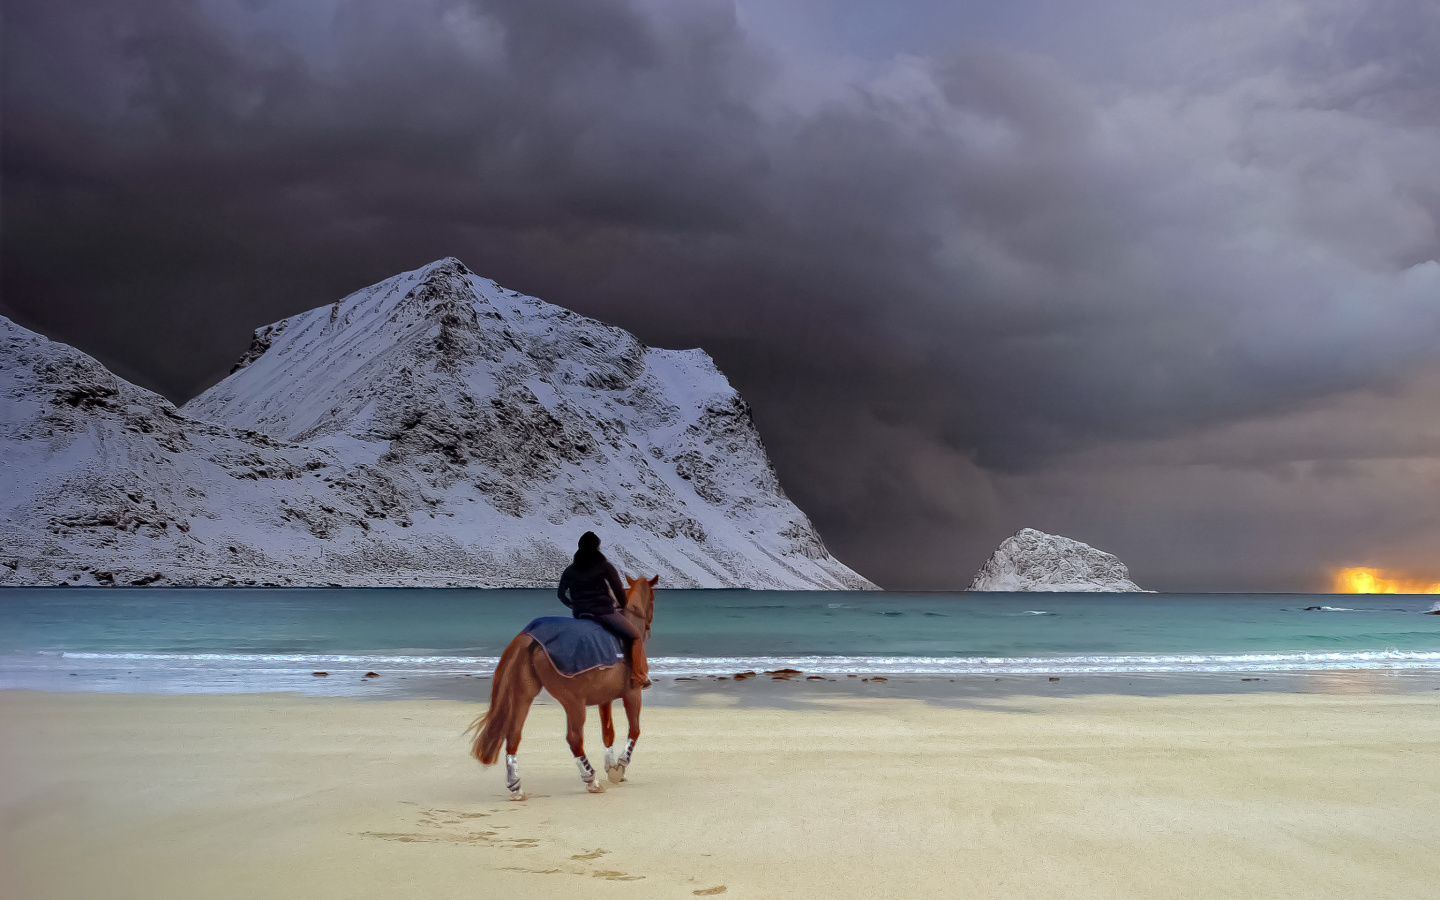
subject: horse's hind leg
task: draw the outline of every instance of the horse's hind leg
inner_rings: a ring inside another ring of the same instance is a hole
[[[523,801],[528,798],[522,788],[518,765],[518,750],[522,737],[523,727],[534,700],[542,688],[532,669],[527,668],[520,671],[514,687],[516,710],[506,734],[506,783],[512,801]]]
[[[594,793],[604,792],[604,788],[584,752],[583,741],[583,731],[586,709],[585,703],[578,700],[564,701],[567,721],[567,739],[581,777],[587,786],[587,791]]]
[[[522,802],[527,794],[520,787],[520,737],[526,726],[526,717],[530,715],[530,705],[540,693],[540,679],[534,667],[534,652],[537,646],[527,635],[520,635],[505,651],[495,675],[495,686],[491,692],[490,713],[485,714],[485,718],[495,730],[494,736],[505,741],[505,788],[510,789],[510,799]],[[490,753],[500,749],[500,740],[495,740]],[[521,642],[523,637],[529,644]]]

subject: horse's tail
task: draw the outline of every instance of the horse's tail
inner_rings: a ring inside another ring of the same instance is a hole
[[[471,754],[486,766],[496,763],[501,747],[519,710],[518,690],[522,667],[528,664],[528,656],[522,653],[523,648],[533,642],[530,636],[522,633],[513,640],[503,652],[493,677],[489,710],[474,721],[466,731],[475,733]]]

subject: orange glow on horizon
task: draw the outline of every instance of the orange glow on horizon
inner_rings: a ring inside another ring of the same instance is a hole
[[[1440,594],[1440,582],[1431,582],[1373,568],[1352,567],[1338,570],[1335,574],[1332,592],[1337,593],[1370,594]]]

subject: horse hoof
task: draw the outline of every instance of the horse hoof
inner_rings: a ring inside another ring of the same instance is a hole
[[[586,790],[590,793],[603,793],[605,790],[603,783],[597,778],[586,783]]]
[[[606,766],[607,776],[610,782],[617,784],[626,781],[625,775],[626,767],[623,763],[616,763],[618,764]]]
[[[512,801],[526,801],[528,795],[522,790],[517,790],[515,791],[511,791],[509,799]]]

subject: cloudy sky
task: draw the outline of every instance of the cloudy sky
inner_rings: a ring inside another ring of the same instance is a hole
[[[94,354],[124,376],[182,402],[222,376],[259,326],[448,254],[503,284],[630,329],[652,345],[707,348],[751,403],[784,484],[841,558],[889,588],[962,588],[999,540],[1024,525],[1067,535],[1119,554],[1142,586],[1172,590],[1299,590],[1325,586],[1334,566],[1377,565],[1440,577],[1440,11],[1434,0],[1197,0],[1180,5],[1142,0],[738,0],[3,0],[3,154],[0,313]]]

